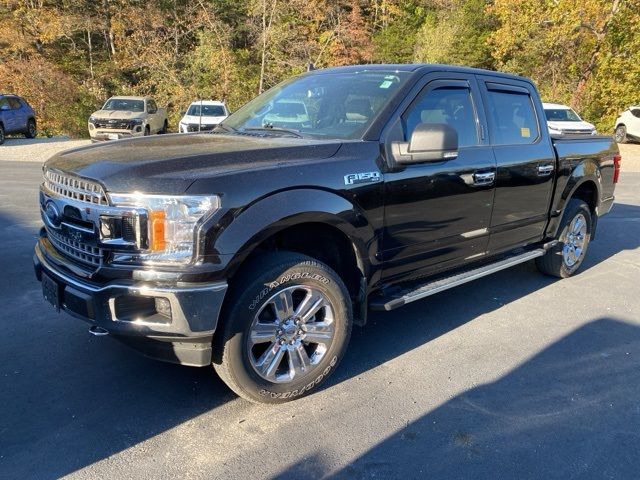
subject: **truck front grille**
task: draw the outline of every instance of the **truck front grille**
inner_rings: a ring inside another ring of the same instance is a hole
[[[187,130],[188,132],[209,131],[213,130],[217,125],[204,125],[192,124],[188,124],[187,126]]]
[[[104,257],[104,253],[103,249],[77,241],[47,227],[47,233],[49,240],[58,251],[73,259],[77,260],[85,264],[100,267],[103,263]]]
[[[115,129],[124,130],[122,129],[130,130],[134,127],[133,123],[129,120],[94,120],[94,126],[99,129]]]
[[[45,180],[44,182],[47,189],[56,194],[65,197],[82,202],[90,203],[96,205],[109,205],[105,192],[99,183],[62,173],[51,169],[47,169],[44,174]]]

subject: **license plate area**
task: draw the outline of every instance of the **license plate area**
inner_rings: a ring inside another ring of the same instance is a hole
[[[109,140],[118,140],[119,138],[119,134],[111,133],[106,135]]]
[[[61,288],[58,283],[43,272],[42,275],[42,288],[43,296],[59,313],[60,309]]]

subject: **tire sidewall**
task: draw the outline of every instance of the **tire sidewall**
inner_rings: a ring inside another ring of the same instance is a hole
[[[326,267],[314,261],[305,262],[283,269],[275,269],[259,277],[248,289],[239,296],[229,314],[225,332],[226,344],[225,348],[227,365],[235,383],[242,387],[245,394],[262,403],[277,403],[294,399],[307,394],[316,389],[332,372],[343,356],[350,338],[352,320],[351,307],[346,289],[337,275]],[[309,286],[321,291],[329,301],[334,311],[335,321],[334,340],[322,360],[311,372],[300,379],[284,384],[272,383],[260,377],[250,364],[247,343],[247,336],[255,315],[263,307],[267,300],[280,291],[296,285]]]
[[[6,138],[6,133],[4,128],[1,124],[0,126],[0,145],[4,144],[4,142]]]
[[[557,247],[559,252],[561,263],[561,276],[565,278],[574,274],[581,266],[586,256],[590,243],[592,228],[592,218],[591,213],[587,205],[583,202],[576,202],[571,204],[566,216],[560,236],[559,235],[560,240]],[[578,214],[582,214],[586,220],[587,226],[587,232],[583,251],[579,260],[574,265],[570,267],[565,263],[563,254],[564,242],[562,239],[566,238],[570,226],[574,219]]]
[[[616,141],[619,143],[625,143],[626,141],[626,127],[623,125],[617,127],[615,133]]]
[[[27,132],[26,134],[27,138],[35,138],[37,134],[37,129],[35,120],[31,119],[28,121],[27,128]]]

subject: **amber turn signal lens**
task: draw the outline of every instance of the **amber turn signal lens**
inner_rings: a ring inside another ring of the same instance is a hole
[[[166,249],[165,234],[165,212],[161,210],[157,211],[151,211],[149,216],[151,236],[151,244],[150,246],[152,251],[162,251]]]

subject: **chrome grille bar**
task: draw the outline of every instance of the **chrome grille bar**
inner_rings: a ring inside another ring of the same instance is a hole
[[[57,232],[52,229],[47,228],[47,234],[50,241],[58,251],[87,264],[93,265],[98,267],[103,264],[104,254],[103,249],[74,240]]]
[[[62,173],[48,168],[44,173],[45,181],[45,187],[52,192],[58,195],[82,202],[90,203],[96,205],[109,205],[106,195],[101,185],[96,182]]]

